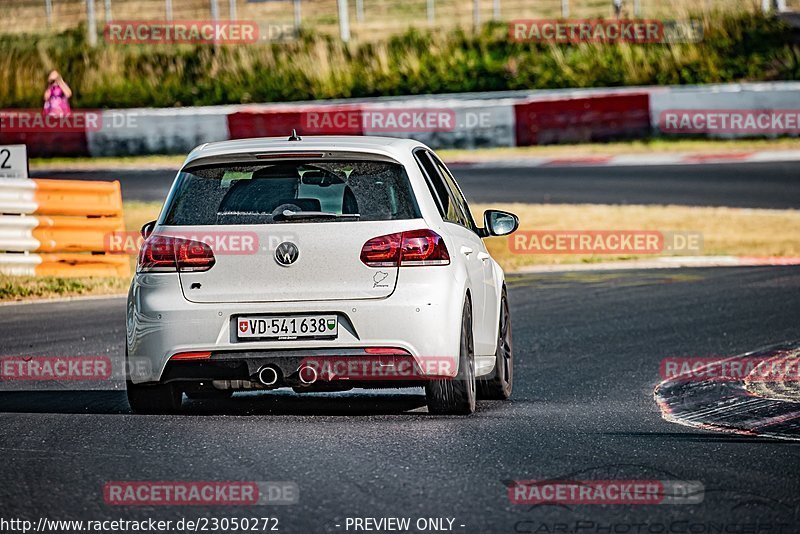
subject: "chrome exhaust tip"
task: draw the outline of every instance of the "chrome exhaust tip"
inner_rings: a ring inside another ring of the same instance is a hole
[[[298,370],[298,376],[302,384],[306,385],[310,385],[316,382],[318,378],[318,374],[315,368],[308,365],[303,365]]]
[[[278,383],[279,377],[278,372],[274,367],[270,366],[263,366],[258,372],[257,377],[260,383],[265,386],[269,387],[273,386]]]

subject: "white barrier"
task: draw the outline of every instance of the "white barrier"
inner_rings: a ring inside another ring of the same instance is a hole
[[[0,216],[0,250],[4,251],[15,252],[34,251],[39,248],[40,242],[33,237],[32,233],[39,223],[36,217],[16,215],[9,215],[7,216]]]
[[[39,255],[23,253],[19,254],[10,254],[0,253],[0,270],[3,274],[19,276],[35,276],[36,272],[36,267],[42,263],[42,259]]]
[[[34,181],[26,179],[2,179],[0,182],[0,213],[13,214],[24,214],[33,213],[38,206],[35,197],[36,185]]]
[[[650,119],[654,134],[659,135],[659,121],[662,113],[668,110],[773,110],[800,109],[800,82],[782,82],[776,83],[725,84],[719,85],[658,88],[650,90]],[[708,134],[709,137],[729,138],[748,135],[752,138],[753,134]]]
[[[229,136],[227,117],[233,110],[231,106],[156,109],[146,108],[123,110],[105,110],[102,114],[102,128],[96,131],[86,131],[89,154],[93,156],[110,156],[187,153],[197,146],[207,142],[227,140]]]
[[[364,135],[383,135],[391,137],[413,138],[435,149],[448,148],[472,149],[486,147],[515,147],[515,123],[514,100],[506,99],[483,101],[479,100],[439,99],[411,99],[407,101],[390,102],[362,105],[364,113],[392,110],[421,109],[434,109],[450,115],[454,121],[454,128],[441,128],[436,131],[406,132],[398,132],[370,129],[368,120]]]

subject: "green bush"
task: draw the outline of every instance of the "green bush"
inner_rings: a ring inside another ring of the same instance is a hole
[[[506,24],[488,23],[478,34],[457,29],[446,33],[415,30],[378,42],[344,44],[332,37],[305,32],[295,42],[233,46],[189,45],[115,45],[102,42],[94,49],[85,42],[85,32],[79,28],[52,37],[0,36],[0,107],[40,107],[47,71],[58,68],[74,90],[73,107],[91,108],[161,107],[455,92],[667,84],[694,84],[762,80],[800,80],[799,48],[790,44],[790,29],[776,19],[759,13],[703,14],[704,38],[700,43],[666,44],[601,44],[557,45],[510,42]]]

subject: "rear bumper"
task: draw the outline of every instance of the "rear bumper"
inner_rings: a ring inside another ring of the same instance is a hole
[[[184,300],[177,274],[136,274],[129,292],[127,310],[127,328],[128,378],[135,383],[181,380],[242,380],[267,363],[275,365],[288,377],[298,366],[302,358],[328,356],[340,359],[363,355],[365,348],[386,347],[403,350],[413,357],[427,376],[441,376],[444,368],[454,377],[457,372],[461,314],[466,285],[450,268],[403,269],[401,282],[390,297],[368,300],[264,303],[194,303]],[[239,342],[232,327],[234,316],[242,314],[275,314],[334,313],[340,316],[339,338],[330,340],[308,340]],[[208,361],[178,362],[170,359],[177,354],[186,352],[212,352]],[[390,382],[399,387],[403,382],[395,379]]]
[[[405,387],[420,386],[430,379],[451,377],[453,360],[449,359],[430,361],[423,367],[409,354],[388,354],[376,355],[367,353],[362,349],[337,350],[323,349],[319,350],[301,350],[242,352],[213,352],[208,360],[187,361],[169,360],[160,379],[161,383],[180,382],[190,382],[201,383],[207,386],[211,384],[218,389],[271,389],[283,387],[314,388],[338,387],[348,389],[354,387]],[[266,368],[269,372],[269,383],[261,379],[261,374]]]

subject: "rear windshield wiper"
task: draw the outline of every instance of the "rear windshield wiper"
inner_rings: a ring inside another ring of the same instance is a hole
[[[314,211],[305,211],[297,212],[290,210],[285,210],[274,218],[279,219],[293,220],[314,219],[357,220],[360,218],[360,214],[339,214],[330,212]]]

